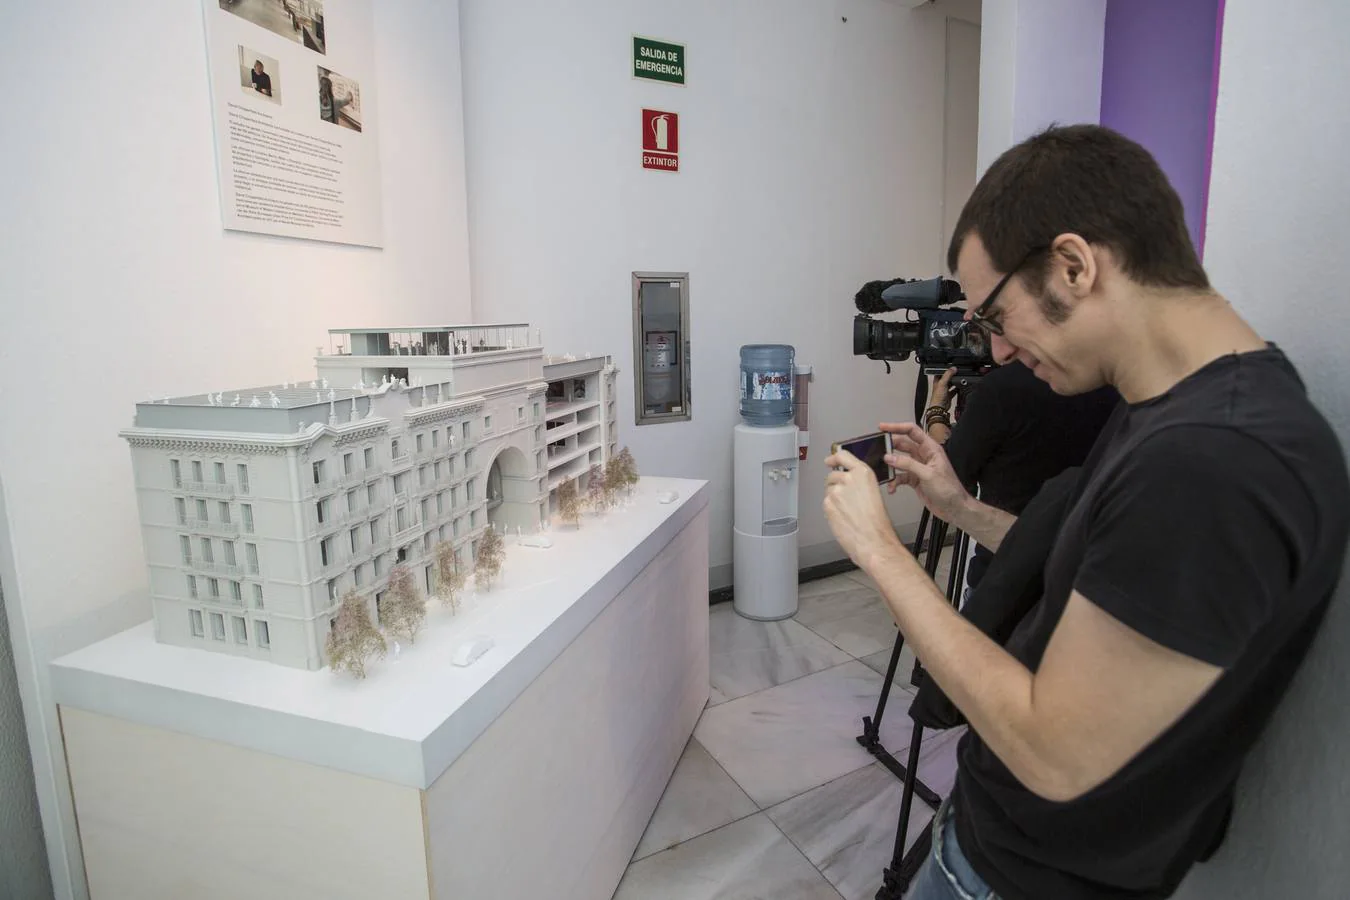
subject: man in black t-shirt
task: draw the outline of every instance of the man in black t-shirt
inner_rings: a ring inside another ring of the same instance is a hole
[[[267,96],[272,97],[272,82],[269,74],[265,72],[265,67],[259,59],[255,64],[251,73],[251,79],[254,90]]]
[[[971,394],[960,417],[945,440],[940,433],[934,435],[942,445],[953,469],[967,490],[987,505],[1018,515],[1046,481],[1068,468],[1081,466],[1121,397],[1110,385],[1079,395],[1061,397],[1016,360],[990,370]],[[967,583],[972,589],[979,583],[993,553],[977,543],[967,571]]]
[[[1095,900],[1167,897],[1222,836],[1239,770],[1308,651],[1342,571],[1350,525],[1350,479],[1339,443],[1284,354],[1264,340],[1212,289],[1190,243],[1180,201],[1151,156],[1135,143],[1097,125],[1048,129],[1006,152],[982,177],[958,221],[947,260],[975,302],[966,317],[989,333],[996,360],[1018,360],[1059,394],[1075,395],[1112,384],[1123,398],[1079,474],[1044,572],[1044,593],[1001,648],[953,610],[894,534],[871,472],[843,453],[829,457],[825,511],[840,545],[878,583],[898,624],[927,670],[972,726],[959,747],[957,784],[934,823],[934,850],[911,886],[911,899],[997,896],[1006,900]],[[932,511],[995,551],[1015,524],[1014,516],[970,498],[941,448],[915,424],[885,425],[898,450],[889,461]]]

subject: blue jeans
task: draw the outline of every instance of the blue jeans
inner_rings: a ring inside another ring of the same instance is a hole
[[[997,900],[991,888],[975,873],[958,845],[949,798],[944,800],[933,823],[932,849],[909,887],[905,900]]]

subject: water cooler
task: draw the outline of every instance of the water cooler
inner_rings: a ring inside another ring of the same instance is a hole
[[[809,368],[799,375],[792,346],[763,344],[741,347],[741,422],[734,429],[733,607],[742,617],[760,620],[778,620],[796,615],[798,600],[798,465],[805,422],[794,422],[794,412],[804,418],[806,406],[794,411],[795,384],[809,376]]]

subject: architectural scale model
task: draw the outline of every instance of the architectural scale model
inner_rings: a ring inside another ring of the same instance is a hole
[[[529,535],[546,528],[557,507],[556,489],[574,478],[584,491],[589,471],[617,454],[615,369],[609,357],[548,357],[526,324],[332,330],[328,354],[319,350],[316,380],[139,403],[134,426],[120,433],[130,443],[157,640],[165,643],[242,655],[306,669],[323,668],[326,639],[343,596],[353,589],[368,598],[375,623],[391,569],[406,564],[426,597],[436,594],[437,546],[448,541],[465,572],[473,570],[477,543],[488,526]]]

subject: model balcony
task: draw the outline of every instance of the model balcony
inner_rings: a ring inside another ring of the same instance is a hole
[[[189,568],[201,573],[224,576],[230,578],[242,578],[244,574],[243,567],[225,563],[194,558],[185,564]]]
[[[195,534],[206,534],[232,538],[237,538],[241,532],[238,523],[213,521],[190,518],[179,522],[181,527]]]
[[[190,494],[207,494],[218,497],[234,498],[236,491],[235,485],[230,482],[224,482],[183,480],[179,489]]]

